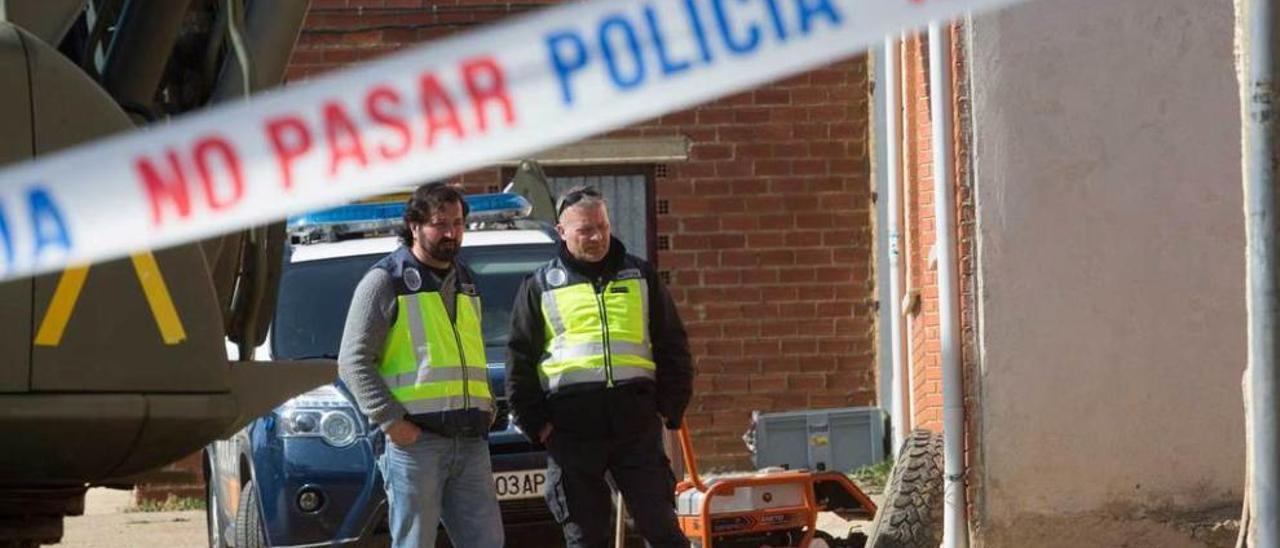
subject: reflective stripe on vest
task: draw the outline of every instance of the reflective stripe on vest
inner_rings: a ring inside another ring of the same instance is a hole
[[[648,328],[649,309],[648,286],[642,278],[610,281],[599,295],[591,283],[579,283],[546,291],[541,294],[543,316],[546,321],[546,357],[538,367],[543,388],[552,393],[570,385],[586,383],[603,383],[610,386],[618,382],[644,378],[653,379],[655,371]]]
[[[379,372],[392,394],[411,414],[472,408],[490,411],[494,408],[489,384],[481,328],[480,299],[459,293],[456,298],[456,324],[450,321],[440,292],[420,292],[397,297],[397,316],[388,335]]]

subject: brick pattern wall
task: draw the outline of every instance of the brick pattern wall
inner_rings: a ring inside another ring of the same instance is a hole
[[[920,292],[919,310],[911,317],[911,338],[909,343],[913,366],[914,419],[916,427],[940,431],[942,424],[941,351],[939,327],[936,255],[933,249],[936,239],[934,207],[932,131],[929,95],[928,52],[927,37],[921,35],[908,41],[903,65],[908,84],[907,115],[909,162],[907,167],[906,218],[909,271],[908,290]],[[956,97],[954,107],[956,135],[953,156],[957,231],[956,256],[959,268],[961,361],[966,372],[976,363],[975,242],[975,214],[968,151],[966,124],[968,93],[962,45],[953,46],[953,86]]]
[[[688,417],[704,466],[746,468],[749,455],[740,438],[748,426],[750,411],[874,405],[872,234],[868,146],[869,86],[865,59],[860,58],[790,78],[785,81],[610,133],[612,137],[685,135],[692,142],[690,161],[669,164],[656,182],[656,200],[667,203],[669,213],[657,215],[657,234],[669,237],[669,249],[658,251],[657,266],[670,274],[672,293],[687,324],[700,375]],[[317,0],[313,5],[288,74],[292,80],[553,2],[421,2]],[[482,191],[499,182],[497,167],[469,173],[461,177],[468,190]],[[405,10],[423,3],[427,9]]]
[[[910,266],[908,290],[919,291],[921,298],[919,310],[911,319],[912,329],[910,345],[914,378],[914,427],[942,431],[941,352],[938,309],[937,270],[928,257],[936,239],[933,192],[932,147],[928,76],[928,39],[922,35],[908,41],[903,65],[908,84],[908,101],[905,106],[908,132],[909,164],[907,168],[907,244]],[[970,95],[965,47],[959,40],[964,33],[954,33],[952,49],[953,96],[955,141],[952,153],[955,182],[956,258],[958,262],[961,366],[964,374],[966,421],[966,471],[980,466],[981,448],[976,445],[977,414],[970,411],[978,404],[975,374],[978,362],[976,283],[976,210],[971,165],[968,160],[972,145],[970,141]],[[966,483],[971,514],[981,499],[981,483],[971,474]]]
[[[687,324],[700,375],[688,417],[704,467],[748,467],[748,452],[740,437],[749,425],[750,411],[874,405],[872,237],[868,147],[869,86],[865,59],[860,58],[790,78],[785,81],[610,133],[612,137],[685,135],[692,142],[690,161],[669,164],[656,182],[656,200],[666,203],[669,213],[657,215],[659,236],[669,236],[669,249],[658,251],[657,266],[670,274],[672,293]],[[537,7],[548,2],[429,2],[429,10],[403,10],[411,2],[316,0],[289,70],[289,79],[304,78],[344,64]],[[468,190],[483,191],[499,182],[497,167],[465,174],[462,179]]]
[[[929,258],[936,239],[933,190],[931,117],[928,86],[927,44],[922,36],[908,40],[906,50],[907,54],[902,65],[907,79],[907,95],[904,107],[907,118],[904,128],[908,130],[908,163],[906,167],[905,213],[906,253],[908,268],[906,287],[908,291],[919,295],[919,304],[908,320],[909,337],[908,344],[912,367],[913,426],[941,431],[942,405],[938,303],[936,267]]]
[[[909,270],[906,290],[920,293],[919,308],[910,316],[911,330],[909,347],[914,378],[912,419],[915,427],[942,431],[941,356],[936,267],[928,257],[936,239],[933,192],[932,139],[928,75],[928,46],[926,36],[920,35],[907,40],[902,65],[907,84],[904,127],[907,132],[907,151],[904,243]],[[981,480],[982,453],[977,434],[979,414],[972,412],[979,405],[977,369],[978,365],[976,238],[976,208],[972,165],[969,159],[972,148],[971,136],[970,83],[968,79],[967,52],[963,32],[954,32],[951,55],[953,86],[954,128],[953,170],[955,181],[956,258],[958,266],[961,365],[963,373],[965,417],[965,465],[969,523],[976,531],[982,528],[983,486]]]
[[[205,497],[204,489],[202,453],[195,453],[161,468],[147,472],[134,490],[134,502],[139,505],[146,502],[161,503],[172,497],[201,499]]]
[[[410,45],[443,37],[485,23],[555,3],[555,0],[496,1],[491,0],[313,0],[286,76],[286,81],[295,81],[355,62],[375,57]]]
[[[749,425],[750,411],[875,405],[874,352],[874,278],[872,272],[872,206],[868,147],[869,85],[866,60],[860,57],[701,106],[613,132],[609,136],[686,136],[692,143],[689,161],[669,164],[656,181],[656,200],[667,203],[669,213],[656,216],[658,236],[669,236],[670,246],[657,255],[658,268],[669,273],[671,290],[688,328],[699,374],[688,417],[702,465],[708,468],[747,468],[750,456],[740,437]],[[358,61],[549,4],[555,1],[496,2],[475,0],[314,0],[285,79],[295,82]],[[501,182],[498,167],[469,172],[460,178],[468,191],[482,192]],[[199,475],[199,459],[183,461]],[[164,498],[153,489],[140,496]]]
[[[669,165],[669,176],[657,185],[657,199],[668,201],[670,214],[658,216],[658,233],[671,235],[671,249],[659,252],[658,267],[672,272],[672,292],[687,324],[698,365],[697,395],[688,416],[707,466],[744,467],[749,455],[740,438],[749,423],[750,410],[789,410],[874,404],[874,295],[867,120],[869,103],[866,59],[859,58],[615,133],[619,135],[686,134],[693,142],[690,161]]]

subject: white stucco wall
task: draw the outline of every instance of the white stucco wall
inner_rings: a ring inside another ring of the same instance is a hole
[[[990,530],[1036,526],[1034,516],[1099,513],[1121,518],[1145,515],[1150,509],[1189,510],[1237,500],[1243,480],[1243,423],[1239,381],[1245,365],[1244,255],[1237,96],[1232,55],[1232,0],[1037,0],[996,14],[977,17],[972,23],[973,106],[980,284],[980,468],[973,471],[982,485],[977,518]]]

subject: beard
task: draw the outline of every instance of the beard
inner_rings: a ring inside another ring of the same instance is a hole
[[[583,246],[580,251],[585,262],[595,263],[603,260],[607,254],[607,247],[600,245],[595,246]]]
[[[428,255],[434,259],[444,262],[452,262],[458,254],[460,247],[458,240],[447,239],[438,241],[433,244],[429,244],[424,247]]]

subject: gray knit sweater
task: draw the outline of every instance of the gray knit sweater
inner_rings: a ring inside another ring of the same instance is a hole
[[[382,269],[376,268],[367,272],[355,289],[345,325],[338,360],[340,377],[354,396],[361,411],[385,430],[388,425],[406,417],[406,409],[392,397],[390,390],[378,371],[385,340],[396,315],[396,293],[390,273]]]

